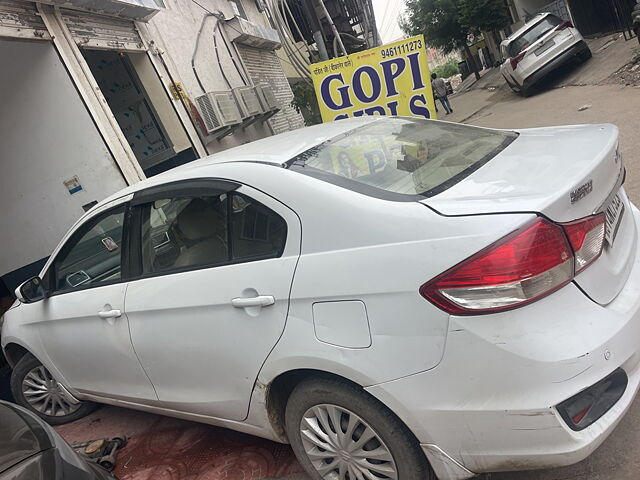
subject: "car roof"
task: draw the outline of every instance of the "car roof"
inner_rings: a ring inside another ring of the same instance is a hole
[[[544,18],[552,14],[549,12],[542,12],[544,13],[539,13],[517,30],[514,32],[506,39],[501,42],[501,45],[508,45],[512,41],[520,36],[529,29],[536,23],[537,23]]]

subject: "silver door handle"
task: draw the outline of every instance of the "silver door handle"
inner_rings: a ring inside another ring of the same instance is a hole
[[[272,305],[276,302],[274,296],[266,295],[259,296],[246,298],[240,298],[242,297],[232,299],[231,302],[232,306],[237,308],[256,307],[264,307]]]
[[[116,309],[112,309],[112,310],[98,312],[98,316],[103,319],[115,318],[119,318],[122,315],[121,310]]]

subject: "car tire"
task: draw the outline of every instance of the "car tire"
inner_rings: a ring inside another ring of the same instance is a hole
[[[26,354],[18,362],[12,372],[10,382],[11,391],[15,401],[20,405],[35,413],[41,418],[51,425],[57,425],[71,422],[86,416],[96,408],[95,404],[88,402],[75,403],[58,384],[45,367],[32,354]]]
[[[403,423],[382,403],[355,385],[334,378],[317,378],[304,381],[293,390],[286,405],[285,418],[286,431],[292,447],[300,463],[313,480],[323,480],[332,472],[338,474],[342,467],[348,472],[352,469],[359,469],[364,475],[349,474],[349,478],[388,478],[383,472],[390,468],[399,480],[437,480],[435,475],[419,445],[418,441]],[[365,454],[375,450],[377,458],[368,459]],[[358,443],[366,433],[367,440],[362,446]],[[327,442],[322,441],[323,437],[332,439]]]
[[[592,58],[592,52],[588,47],[587,49],[582,51],[579,55],[581,60],[584,62]]]

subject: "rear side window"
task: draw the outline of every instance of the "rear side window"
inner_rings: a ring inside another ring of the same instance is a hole
[[[464,125],[398,117],[386,117],[332,139],[309,150],[287,162],[288,168],[373,196],[395,200],[414,200],[416,196],[427,197],[438,194],[454,185],[491,159],[517,137],[516,133],[482,129]]]
[[[280,256],[284,248],[286,237],[286,222],[277,214],[265,206],[244,195],[233,193],[231,197],[230,220],[230,229],[233,260],[247,260]]]
[[[513,39],[509,45],[509,57],[515,57],[523,50],[528,47],[546,34],[551,30],[564,22],[560,18],[554,15],[547,15],[544,19],[539,22],[515,39]]]

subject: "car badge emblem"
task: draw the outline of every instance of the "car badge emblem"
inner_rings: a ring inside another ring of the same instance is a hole
[[[577,202],[592,192],[593,188],[593,181],[591,178],[590,180],[577,188],[570,193],[571,205]]]

